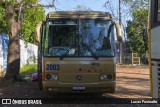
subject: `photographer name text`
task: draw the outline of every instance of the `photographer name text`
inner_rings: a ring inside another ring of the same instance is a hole
[[[132,105],[133,103],[135,104],[139,103],[137,104],[157,104],[159,102],[156,100],[131,100]]]

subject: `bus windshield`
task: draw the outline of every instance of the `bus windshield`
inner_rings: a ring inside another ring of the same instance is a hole
[[[91,19],[83,19],[79,20],[69,19],[59,19],[55,20],[49,20],[46,24],[46,34],[44,43],[44,55],[46,56],[50,56],[61,57],[61,58],[69,56],[72,57],[76,56],[77,57],[101,57],[114,56],[114,31],[112,28],[113,25],[111,20]]]

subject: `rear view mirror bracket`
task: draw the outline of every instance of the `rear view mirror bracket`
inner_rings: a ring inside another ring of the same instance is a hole
[[[115,24],[116,29],[117,39],[119,42],[122,42],[122,36],[121,27],[119,23],[118,22],[114,22]]]
[[[40,30],[41,27],[43,23],[43,21],[41,21],[36,25],[35,32],[35,39],[39,44],[40,40],[40,34],[41,36],[40,32],[41,33]]]

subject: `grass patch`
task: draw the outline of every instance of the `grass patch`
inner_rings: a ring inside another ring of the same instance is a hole
[[[37,64],[28,64],[24,65],[24,66],[20,68],[20,74],[23,75],[27,75],[37,72]]]

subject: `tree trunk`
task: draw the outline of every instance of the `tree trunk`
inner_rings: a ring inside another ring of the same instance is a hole
[[[9,80],[11,79],[16,80],[19,78],[20,62],[20,24],[17,20],[16,22],[16,16],[14,15],[15,11],[14,13],[14,8],[13,6],[10,6],[6,7],[6,14],[8,23],[9,33],[9,43],[8,48],[7,63],[7,69],[4,79]]]

